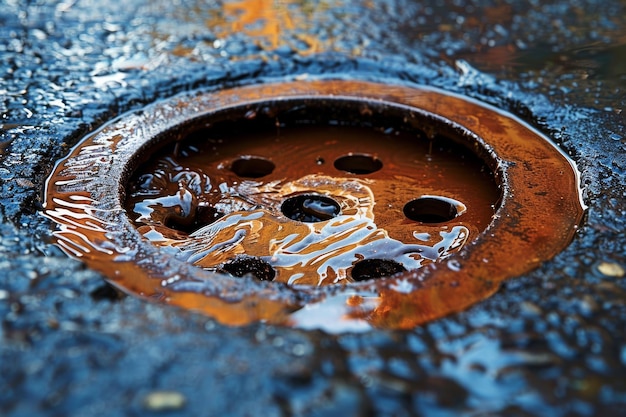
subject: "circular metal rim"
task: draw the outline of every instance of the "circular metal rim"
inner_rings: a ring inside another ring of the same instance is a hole
[[[332,298],[378,298],[378,307],[387,300],[400,307],[381,315],[373,309],[337,312],[343,317],[347,312],[356,321],[366,320],[369,326],[408,328],[466,308],[494,293],[504,279],[524,273],[556,255],[572,239],[585,207],[580,198],[578,173],[572,161],[546,137],[519,119],[494,107],[429,87],[392,85],[350,80],[303,80],[252,85],[216,91],[186,94],[156,103],[112,121],[80,142],[70,155],[57,165],[54,174],[62,176],[65,166],[97,161],[82,177],[46,185],[45,215],[62,225],[53,234],[68,253],[82,257],[90,267],[103,271],[108,267],[92,251],[111,251],[116,261],[116,277],[108,277],[109,281],[132,293],[205,312],[228,324],[241,324],[262,320],[278,323],[294,324],[293,312]],[[125,214],[122,188],[137,157],[152,148],[164,133],[223,109],[286,99],[355,100],[404,107],[447,126],[468,132],[469,147],[493,160],[502,188],[502,201],[489,227],[446,262],[381,280],[356,283],[345,286],[307,287],[305,291],[297,286],[233,279],[199,269],[176,259],[142,239]],[[68,216],[72,219],[87,215],[90,230],[100,234],[107,245],[94,247],[80,238],[77,228],[85,226],[74,220],[69,226],[59,220]],[[73,207],[60,204],[54,194],[72,192],[76,201]],[[505,249],[522,255],[514,262],[497,255]],[[409,300],[394,289],[403,285],[414,289]],[[71,253],[77,245],[88,247],[83,253]],[[137,276],[132,285],[118,277]],[[547,177],[551,178],[550,188],[541,187]],[[63,246],[62,242],[73,242],[74,248]],[[558,236],[548,236],[558,229]]]

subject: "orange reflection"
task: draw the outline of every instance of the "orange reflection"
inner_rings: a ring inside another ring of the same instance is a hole
[[[214,30],[219,38],[225,38],[236,33],[242,33],[251,38],[261,47],[273,49],[290,44],[283,35],[290,31],[290,42],[296,39],[309,46],[307,50],[298,52],[306,54],[316,52],[321,49],[319,40],[313,36],[303,33],[297,33],[297,29],[306,26],[306,21],[311,18],[315,7],[320,6],[316,3],[308,4],[308,2],[283,1],[277,0],[241,0],[224,3],[220,14],[207,22],[207,26]]]
[[[267,39],[274,48],[278,46],[280,41],[280,37],[283,30],[293,30],[294,24],[288,10],[288,2],[283,2],[272,0],[242,0],[234,3],[225,3],[223,7],[226,15],[234,17],[230,27],[231,33],[243,32],[252,37]]]

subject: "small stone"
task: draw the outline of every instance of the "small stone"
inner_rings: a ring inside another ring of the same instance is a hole
[[[185,406],[186,399],[183,394],[175,391],[153,391],[145,396],[144,403],[145,408],[154,411],[163,411],[180,409]]]
[[[25,188],[34,188],[35,186],[31,180],[24,178],[16,178],[16,180],[15,180],[18,185]]]
[[[597,267],[598,271],[602,274],[606,276],[613,277],[618,277],[616,278],[623,277],[626,273],[626,272],[622,266],[616,263],[608,262],[601,262]]]
[[[540,307],[533,303],[524,301],[520,305],[520,309],[522,313],[523,314],[529,316],[539,316],[542,314],[542,310]]]

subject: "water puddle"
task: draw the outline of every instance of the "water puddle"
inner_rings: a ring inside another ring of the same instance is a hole
[[[326,285],[391,275],[444,259],[460,249],[490,223],[499,197],[499,190],[488,166],[464,147],[442,138],[431,141],[420,133],[347,126],[291,126],[267,117],[244,128],[246,119],[226,122],[194,132],[184,139],[168,146],[136,171],[130,180],[126,208],[141,234],[155,245],[168,248],[179,259],[210,271],[225,272],[235,269],[235,276],[249,272],[261,279],[292,284]]]

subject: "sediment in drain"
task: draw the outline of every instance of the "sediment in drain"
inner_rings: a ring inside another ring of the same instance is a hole
[[[337,126],[338,120],[308,123],[286,117],[242,117],[231,111],[230,120],[211,123],[211,127],[199,129],[190,126],[190,133],[165,148],[136,170],[129,182],[126,206],[140,232],[154,244],[175,249],[177,258],[211,271],[225,271],[224,267],[243,254],[260,260],[274,269],[276,281],[292,284],[323,285],[388,276],[398,272],[417,269],[429,263],[442,260],[459,250],[490,223],[500,194],[492,173],[484,161],[464,147],[444,136],[429,140],[423,132],[400,124],[394,128],[375,126]],[[379,268],[377,274],[352,273],[364,260],[381,258],[397,264],[399,268]],[[418,206],[424,202],[427,208],[419,216],[407,214],[406,206]],[[185,225],[189,234],[181,232],[182,227],[170,227],[173,222]],[[204,210],[214,215],[201,216]],[[188,230],[191,223],[197,230]]]

